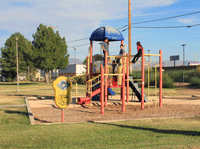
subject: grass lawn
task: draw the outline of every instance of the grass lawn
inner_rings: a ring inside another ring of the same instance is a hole
[[[87,123],[72,123],[66,124],[44,125],[38,125],[30,126],[28,117],[26,107],[5,108],[0,108],[0,148],[116,148],[155,148],[200,148],[200,117],[173,119],[136,120],[110,123],[95,123],[91,122]],[[0,105],[9,104],[24,104],[24,97],[29,96],[54,96],[54,92],[52,88],[52,84],[46,85],[43,83],[20,84],[20,92],[16,92],[16,84],[10,83],[0,83]],[[85,86],[81,85],[79,87],[84,91]],[[173,92],[173,90],[167,89],[167,92]]]

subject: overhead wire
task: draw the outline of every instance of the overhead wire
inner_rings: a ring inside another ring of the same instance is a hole
[[[183,3],[174,6],[174,5],[172,5],[164,8],[157,8],[157,9],[153,9],[153,10],[145,11],[144,13],[154,12],[154,11],[163,10],[163,9],[171,8],[171,7],[176,7],[196,1],[196,0],[193,0]],[[119,22],[120,20],[127,19],[128,17],[126,17],[119,20],[119,21],[116,21]],[[134,14],[134,15],[137,15],[141,13]],[[132,14],[131,16],[133,16]],[[116,22],[115,23],[116,23]]]
[[[186,28],[184,27],[188,28],[196,26],[199,26],[200,24],[194,24],[194,25],[180,26],[175,26],[161,27],[149,27],[135,26],[130,27],[133,28],[149,28],[156,29],[169,28]],[[123,30],[120,32],[125,32],[123,31],[128,30],[128,28]]]
[[[68,41],[65,43],[75,42],[85,40],[90,38],[88,36],[87,38],[78,39],[76,40]]]
[[[191,15],[195,14],[200,13],[200,11],[196,11],[196,12],[189,13],[176,16],[169,17],[163,18],[152,20],[139,22],[131,23],[131,25],[138,24],[146,23],[158,21],[166,20],[180,17]],[[126,25],[124,26],[117,29],[121,29],[126,27],[129,25]]]
[[[83,44],[81,45],[68,47],[69,48],[74,48],[84,46],[89,45],[89,43],[85,44]]]

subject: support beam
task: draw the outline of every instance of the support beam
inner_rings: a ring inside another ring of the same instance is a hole
[[[162,50],[159,51],[160,57],[159,58],[160,68],[159,72],[160,76],[159,89],[159,107],[162,107]]]
[[[144,62],[145,64],[144,60],[145,56],[144,58],[144,49],[142,49],[142,63],[141,68],[142,76],[141,89],[141,110],[145,109],[144,108],[144,80],[145,82],[144,78],[144,74],[145,76],[144,71]]]

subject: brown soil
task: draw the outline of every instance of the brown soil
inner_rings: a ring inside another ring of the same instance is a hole
[[[194,98],[190,98],[188,99],[180,99],[176,100],[170,99],[164,99],[162,108],[158,107],[158,103],[156,102],[145,103],[145,107],[144,110],[141,110],[141,106],[139,102],[131,102],[128,104],[126,104],[126,111],[122,113],[122,107],[119,102],[115,102],[111,104],[107,105],[109,106],[105,108],[105,110],[104,114],[101,114],[101,107],[96,104],[93,103],[93,106],[89,106],[89,105],[85,107],[79,106],[73,107],[69,107],[64,110],[64,122],[77,122],[100,121],[123,120],[150,118],[176,117],[189,117],[200,116],[200,99]],[[35,107],[31,108],[35,121],[35,123],[60,123],[61,121],[61,109],[56,108],[54,105],[50,104],[48,106],[37,108]]]

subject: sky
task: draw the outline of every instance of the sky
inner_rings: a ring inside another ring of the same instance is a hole
[[[10,36],[16,32],[19,32],[25,36],[28,40],[32,41],[33,39],[32,35],[36,32],[37,28],[41,23],[48,26],[58,27],[54,29],[55,32],[59,30],[61,37],[65,37],[67,44],[70,58],[75,58],[74,46],[76,49],[76,58],[83,60],[85,59],[88,53],[89,44],[89,38],[94,30],[103,26],[110,26],[119,30],[125,38],[124,43],[128,49],[128,30],[122,31],[128,27],[122,28],[128,24],[128,0],[81,0],[0,0],[0,47],[4,47],[5,42]],[[163,27],[186,26],[200,24],[200,1],[198,0],[131,0],[131,22],[135,23],[132,27],[131,32],[132,54],[136,54],[136,42],[140,41],[145,50],[146,53],[150,52],[152,54],[158,54],[161,48],[163,52],[163,60],[169,60],[169,57],[173,55],[180,55],[180,60],[183,60],[183,49],[182,44],[186,44],[185,49],[185,60],[194,61],[195,55],[196,53],[196,60],[200,62],[200,34],[200,27],[199,25],[188,28],[189,27],[167,28],[135,28],[135,26],[140,27]],[[111,55],[118,55],[120,42],[112,42],[109,47]],[[95,42],[93,48],[94,49],[93,54],[98,54],[102,53],[99,42]],[[70,41],[87,38],[87,39],[74,42]],[[162,19],[158,21],[152,21],[150,20]],[[185,15],[184,14],[194,13],[190,15]],[[180,16],[183,15],[182,17],[173,17],[176,16]],[[168,18],[172,18],[161,20],[164,18]],[[145,23],[137,23],[139,22],[147,22]]]

